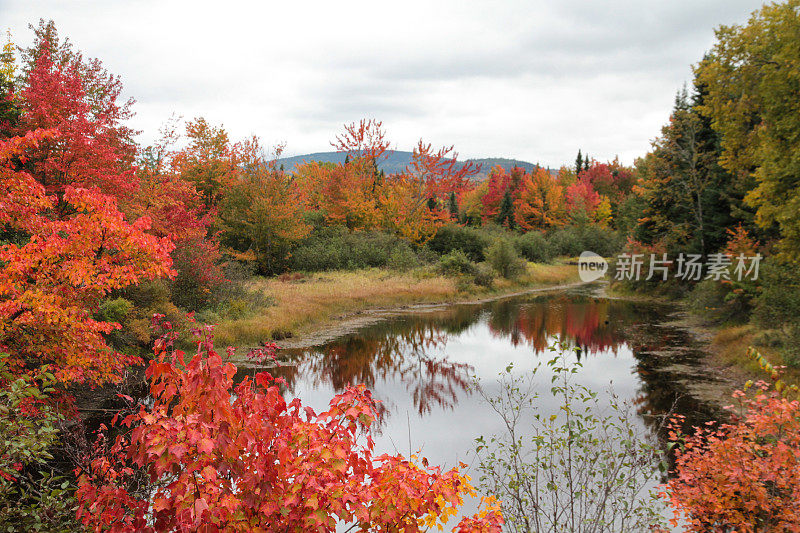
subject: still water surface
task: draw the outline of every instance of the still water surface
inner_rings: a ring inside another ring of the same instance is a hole
[[[288,381],[287,395],[300,397],[304,403],[322,411],[331,397],[347,386],[364,383],[380,401],[383,415],[376,439],[376,453],[418,453],[434,464],[454,466],[460,461],[475,464],[474,439],[503,432],[502,422],[473,387],[475,378],[485,394],[493,397],[498,391],[498,374],[513,362],[513,374],[526,373],[553,356],[550,348],[556,340],[578,349],[568,357],[582,364],[575,381],[602,392],[610,386],[619,397],[635,402],[642,424],[646,426],[650,414],[661,414],[674,407],[696,424],[718,416],[713,408],[692,397],[693,386],[707,379],[701,365],[702,349],[685,329],[669,324],[672,310],[664,305],[605,298],[597,287],[583,287],[556,293],[523,296],[482,304],[453,305],[415,311],[368,326],[323,345],[281,352],[287,364],[273,372]],[[538,407],[546,417],[558,409],[549,393],[550,378],[546,368],[536,377],[542,391]]]

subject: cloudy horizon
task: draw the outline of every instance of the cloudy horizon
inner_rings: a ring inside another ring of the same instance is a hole
[[[462,158],[509,157],[554,167],[572,162],[578,149],[602,161],[618,155],[626,165],[645,153],[668,118],[676,91],[691,80],[691,68],[713,44],[716,26],[744,22],[762,2],[742,0],[656,3],[508,2],[447,2],[374,5],[361,2],[282,4],[155,2],[110,3],[90,0],[74,2],[0,0],[2,29],[10,29],[15,43],[27,47],[33,36],[27,25],[41,19],[54,19],[61,37],[67,37],[89,57],[98,57],[110,71],[122,77],[126,95],[137,99],[132,127],[143,131],[138,140],[145,145],[156,138],[159,126],[174,114],[189,118],[200,116],[225,126],[234,140],[256,134],[268,145],[286,142],[286,156],[324,151],[343,125],[366,117],[382,120],[395,149],[409,151],[420,137],[436,145],[454,145]]]

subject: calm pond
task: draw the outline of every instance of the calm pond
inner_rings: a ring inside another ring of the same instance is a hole
[[[287,395],[300,397],[304,404],[322,410],[332,396],[348,385],[364,383],[380,401],[383,415],[376,439],[376,452],[417,453],[435,464],[454,466],[460,461],[475,464],[474,439],[503,432],[502,422],[472,386],[474,376],[485,394],[495,396],[498,390],[498,376],[512,362],[514,373],[526,373],[553,356],[549,348],[556,340],[580,348],[568,357],[583,364],[575,379],[601,393],[611,385],[616,395],[634,402],[644,425],[649,413],[663,413],[673,407],[694,425],[719,416],[715,408],[696,397],[713,385],[702,365],[702,348],[687,330],[671,323],[675,310],[665,305],[605,298],[601,286],[585,286],[558,292],[532,294],[481,304],[463,304],[417,309],[389,318],[318,346],[281,351],[286,364],[272,372],[288,381]],[[550,376],[544,371],[536,380],[542,384],[541,409],[546,416],[558,409],[550,394]]]

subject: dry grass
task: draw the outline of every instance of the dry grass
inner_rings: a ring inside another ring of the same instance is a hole
[[[249,282],[249,289],[263,291],[275,300],[275,305],[258,311],[252,317],[236,320],[223,320],[215,330],[216,341],[221,345],[250,345],[290,334],[301,335],[340,315],[377,307],[395,307],[412,304],[448,302],[519,290],[537,286],[550,286],[578,281],[577,269],[574,265],[558,264],[551,265],[529,264],[527,273],[516,281],[497,279],[492,289],[483,289],[470,285],[460,290],[456,279],[436,274],[428,269],[421,269],[407,273],[401,273],[378,269],[318,273],[297,279],[257,278]]]
[[[779,350],[773,347],[756,345],[757,336],[763,331],[752,325],[739,325],[716,328],[711,347],[723,363],[730,365],[741,371],[743,379],[760,379],[769,380],[769,376],[759,367],[758,363],[747,356],[747,349],[752,346],[774,366],[783,366],[783,362]],[[785,369],[781,379],[789,383],[800,383],[800,369]]]
[[[579,279],[577,266],[573,264],[541,264],[529,263],[528,268],[528,274],[527,283],[541,285],[555,285],[575,282]]]

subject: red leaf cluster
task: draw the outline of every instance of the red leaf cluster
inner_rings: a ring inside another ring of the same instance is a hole
[[[281,395],[280,382],[265,371],[234,385],[235,365],[224,362],[213,346],[209,329],[205,329],[196,354],[187,362],[182,351],[172,349],[174,335],[168,334],[156,344],[156,356],[147,369],[153,406],[141,406],[121,423],[130,429],[129,436],[118,436],[109,453],[96,456],[81,474],[78,515],[84,524],[98,531],[176,531],[201,529],[205,531],[335,531],[337,523],[351,523],[363,531],[420,531],[453,514],[469,484],[456,468],[446,471],[397,456],[373,454],[373,442],[367,431],[377,417],[374,400],[363,385],[349,388],[332,399],[327,410],[318,414],[295,399],[287,403]],[[462,521],[458,531],[499,531],[503,520],[495,507],[478,516]],[[138,493],[130,491],[134,465],[145,472],[150,484]]]

